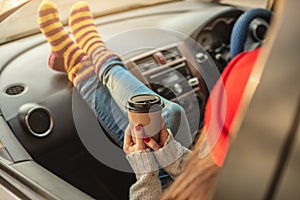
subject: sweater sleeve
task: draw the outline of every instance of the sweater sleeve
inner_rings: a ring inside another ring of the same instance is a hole
[[[162,192],[161,185],[158,174],[158,168],[154,157],[152,152],[151,153],[149,149],[131,153],[126,155],[126,157],[135,173],[137,181],[130,187],[130,200],[137,200],[141,199],[150,200],[158,199]]]
[[[155,157],[160,166],[173,178],[175,179],[181,172],[184,167],[187,160],[191,152],[192,151],[183,146],[178,142],[174,140],[172,135],[170,131],[168,130],[169,131],[169,135],[167,140],[165,143],[164,147],[163,147],[157,151],[154,152]]]

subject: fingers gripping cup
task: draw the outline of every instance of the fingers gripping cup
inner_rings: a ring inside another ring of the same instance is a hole
[[[150,137],[156,140],[157,141],[159,141],[159,133],[162,127],[162,123],[163,121],[161,116],[164,105],[163,101],[161,100],[159,96],[151,94],[141,94],[133,96],[127,101],[126,107],[128,111],[128,116],[131,130],[133,130],[134,124],[138,124],[142,125],[144,134],[146,137]],[[135,139],[133,136],[133,140],[135,143]],[[134,131],[131,132],[134,133]]]

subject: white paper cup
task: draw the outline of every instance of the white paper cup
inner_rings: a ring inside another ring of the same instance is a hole
[[[134,129],[133,129],[135,124],[140,124],[143,128],[143,132],[145,137],[150,137],[156,140],[157,141],[159,141],[159,133],[162,127],[162,125],[163,121],[161,116],[163,107],[164,107],[163,101],[161,100],[159,96],[151,94],[139,94],[141,95],[136,95],[130,98],[127,103],[126,107],[128,111],[128,116],[131,130],[132,134],[134,133]],[[135,142],[135,137],[133,137],[133,141]]]

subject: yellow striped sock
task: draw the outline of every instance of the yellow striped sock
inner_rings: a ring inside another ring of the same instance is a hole
[[[90,10],[87,2],[78,2],[72,7],[70,11],[69,22],[70,30],[74,37],[76,42],[83,51],[91,58],[94,65],[96,74],[100,71],[100,69],[104,64],[104,63],[108,62],[113,59],[120,59],[119,56],[112,52],[107,49],[105,44],[103,40],[97,31],[92,14]]]
[[[51,47],[51,53],[49,59],[49,66],[53,69],[59,71],[67,72],[69,80],[76,85],[73,80],[81,80],[82,78],[80,72],[79,74],[80,68],[88,68],[90,67],[94,69],[89,59],[73,40],[72,40],[68,34],[64,29],[61,23],[59,18],[59,14],[55,4],[48,0],[43,0],[38,10],[39,14],[38,22],[41,31],[45,36]]]
[[[76,42],[79,46],[87,55],[91,55],[92,53],[96,48],[103,47],[103,49],[106,49],[105,45],[102,39],[96,29],[96,28],[91,11],[90,12],[89,6],[87,2],[78,2],[72,7],[70,11],[69,22],[70,29],[76,41]]]

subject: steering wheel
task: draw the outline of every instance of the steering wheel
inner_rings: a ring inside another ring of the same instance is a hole
[[[242,14],[238,19],[234,25],[231,36],[230,45],[230,55],[231,59],[240,53],[249,50],[254,49],[260,46],[264,39],[265,34],[267,31],[272,14],[270,10],[258,8],[256,9],[251,9]]]

